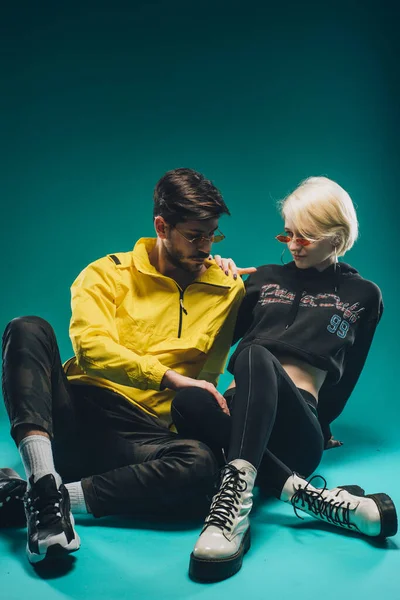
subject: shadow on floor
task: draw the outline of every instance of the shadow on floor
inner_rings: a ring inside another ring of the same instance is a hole
[[[293,531],[299,531],[320,533],[324,532],[336,536],[340,536],[346,538],[362,539],[365,543],[374,548],[384,550],[400,550],[398,543],[391,538],[383,539],[365,536],[321,521],[306,517],[304,520],[299,517],[288,515],[283,515],[280,513],[268,511],[268,515],[258,515],[257,522],[276,526],[280,526],[291,529]]]

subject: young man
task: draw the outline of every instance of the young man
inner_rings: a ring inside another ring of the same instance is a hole
[[[154,193],[154,221],[157,238],[139,239],[132,252],[112,254],[95,261],[83,270],[72,285],[72,313],[70,333],[75,356],[62,366],[56,339],[51,326],[40,317],[20,317],[8,323],[3,338],[3,394],[11,424],[11,434],[18,447],[27,477],[27,483],[11,470],[0,470],[0,516],[3,521],[19,521],[25,512],[28,525],[27,555],[33,564],[51,555],[75,551],[81,545],[71,513],[90,513],[94,515],[159,513],[167,515],[190,506],[207,508],[206,493],[217,466],[214,456],[207,446],[197,441],[183,439],[173,431],[170,409],[172,399],[180,390],[195,387],[211,392],[224,411],[228,411],[225,400],[215,387],[228,353],[238,308],[245,291],[241,278],[227,277],[215,263],[208,259],[212,243],[224,239],[217,226],[221,215],[230,213],[219,192],[211,182],[191,169],[176,169],[165,174],[157,184]]]

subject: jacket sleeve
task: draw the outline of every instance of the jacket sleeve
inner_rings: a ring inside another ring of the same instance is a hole
[[[70,323],[70,336],[78,364],[85,373],[106,379],[122,385],[138,388],[143,390],[149,389],[159,390],[163,376],[168,369],[152,356],[142,356],[120,344],[116,321],[116,303],[120,292],[119,281],[119,274],[113,265],[107,257],[93,263],[83,270],[71,286],[71,301],[72,315]]]
[[[383,305],[381,301],[377,315],[370,318],[357,333],[353,346],[349,349],[345,358],[345,370],[339,382],[335,385],[323,385],[319,393],[318,410],[318,415],[325,441],[325,446],[332,434],[330,428],[330,424],[341,414],[358,380],[363,368],[378,324],[383,312]]]
[[[244,288],[242,287],[231,307],[230,311],[208,354],[204,366],[197,379],[204,379],[217,387],[219,376],[223,373],[230,348],[236,320],[239,308],[244,295]]]
[[[232,346],[241,339],[251,326],[253,319],[253,310],[255,307],[259,298],[259,283],[258,270],[256,272],[250,275],[245,282],[245,296],[240,306],[238,313],[232,341]]]

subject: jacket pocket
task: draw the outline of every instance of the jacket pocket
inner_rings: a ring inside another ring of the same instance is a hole
[[[122,345],[136,352],[140,353],[146,351],[152,342],[155,327],[153,322],[143,319],[137,319],[127,315],[124,319],[119,321],[117,325],[119,336],[119,340]]]

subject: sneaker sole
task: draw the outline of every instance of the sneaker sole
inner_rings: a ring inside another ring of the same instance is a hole
[[[383,538],[392,537],[397,533],[398,527],[398,522],[396,508],[391,498],[387,494],[381,493],[376,494],[371,494],[366,496],[374,501],[378,508],[381,518],[381,533],[376,537]]]
[[[192,580],[200,582],[208,583],[220,581],[229,578],[238,572],[242,566],[243,558],[250,548],[251,544],[250,526],[246,532],[237,553],[228,558],[220,559],[205,559],[196,557],[192,552],[190,558],[189,575]]]
[[[37,554],[30,551],[28,543],[26,547],[26,552],[30,563],[35,564],[44,560],[47,558],[59,558],[79,550],[80,546],[80,539],[77,533],[75,531],[75,538],[69,543],[65,543],[68,542],[64,533],[57,536],[52,539],[57,539],[58,541],[47,546],[44,553]]]

